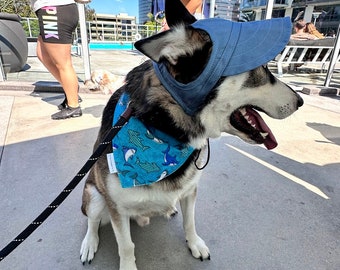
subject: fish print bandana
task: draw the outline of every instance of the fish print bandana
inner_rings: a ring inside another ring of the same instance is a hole
[[[136,186],[149,185],[165,178],[180,168],[192,153],[194,148],[186,144],[181,143],[172,137],[152,127],[146,126],[135,117],[131,117],[129,120],[112,140],[113,153],[114,159],[112,164],[116,169],[123,188],[127,188]],[[123,94],[118,102],[115,110],[113,123],[116,123],[119,117],[126,108],[129,101],[128,94]]]

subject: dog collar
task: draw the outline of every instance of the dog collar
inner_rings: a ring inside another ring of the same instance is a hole
[[[184,164],[194,150],[194,148],[186,144],[181,143],[172,137],[152,127],[146,126],[139,120],[132,116],[128,122],[127,122],[113,139],[112,143],[114,160],[108,160],[115,163],[108,165],[116,168],[122,187],[125,188],[144,185],[149,185],[155,182],[159,181],[173,173]],[[128,104],[129,98],[127,94],[123,94],[118,102],[115,110],[113,123],[115,123]]]
[[[229,76],[239,74],[253,69],[267,63],[275,57],[285,46],[289,40],[291,27],[290,19],[287,17],[268,20],[240,23],[217,18],[201,20],[199,20],[192,24],[192,27],[205,30],[209,35],[213,43],[212,52],[206,67],[200,75],[193,81],[187,84],[180,83],[174,79],[168,71],[164,63],[153,63],[156,74],[166,89],[179,104],[187,114],[193,116],[196,112],[200,110],[207,96],[217,83],[221,77]]]

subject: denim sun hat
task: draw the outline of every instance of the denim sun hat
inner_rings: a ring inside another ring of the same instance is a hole
[[[171,76],[163,63],[154,63],[155,72],[162,83],[187,114],[193,116],[203,105],[206,97],[216,84],[221,77],[236,75],[251,70],[267,63],[282,51],[290,39],[291,29],[291,23],[289,17],[249,22],[234,22],[217,18],[199,20],[192,24],[193,28],[205,30],[209,35],[213,44],[211,56],[204,71],[193,81],[187,84],[180,83]]]

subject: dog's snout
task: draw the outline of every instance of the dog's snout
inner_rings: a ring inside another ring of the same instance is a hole
[[[298,107],[299,107],[303,106],[304,102],[304,101],[300,95],[296,93],[298,99],[297,103]]]
[[[294,90],[289,86],[287,85],[291,90],[292,91],[293,91],[296,96],[297,100],[297,109],[302,106],[303,106],[304,102],[303,98]]]

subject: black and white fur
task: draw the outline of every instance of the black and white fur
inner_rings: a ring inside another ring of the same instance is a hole
[[[151,61],[147,61],[134,69],[127,75],[125,84],[113,94],[103,112],[102,124],[94,148],[101,142],[105,133],[111,128],[114,109],[121,94],[126,91],[130,96],[133,115],[145,123],[171,135],[181,142],[190,144],[195,150],[186,163],[172,175],[158,182],[148,186],[123,189],[116,174],[109,173],[105,152],[90,172],[84,189],[82,211],[88,218],[88,228],[80,250],[81,259],[83,263],[92,261],[97,250],[99,241],[98,229],[102,220],[109,217],[117,240],[120,259],[120,270],[131,270],[138,269],[135,262],[134,247],[130,233],[130,219],[135,219],[140,226],[148,225],[151,216],[158,215],[172,216],[176,211],[176,203],[180,203],[183,216],[183,225],[188,246],[195,258],[210,259],[210,250],[196,232],[194,214],[197,188],[201,173],[195,165],[195,160],[199,155],[199,151],[205,149],[207,138],[217,138],[224,132],[235,135],[250,143],[262,143],[259,131],[253,130],[245,120],[235,124],[231,119],[234,114],[240,115],[240,109],[247,107],[259,110],[276,119],[283,119],[294,113],[303,102],[301,98],[286,85],[276,79],[265,66],[234,76],[221,78],[217,84],[207,97],[203,105],[194,116],[187,115],[160,82],[155,74]],[[171,30],[140,41],[136,45],[138,49],[153,60],[165,62],[172,75],[179,81],[185,83],[192,81],[200,74],[208,60],[212,44],[207,33],[201,30],[195,30],[187,25],[193,22],[193,18],[177,0],[166,1],[166,14]],[[181,14],[182,18],[178,18],[176,14]],[[107,154],[113,148],[108,147]]]

